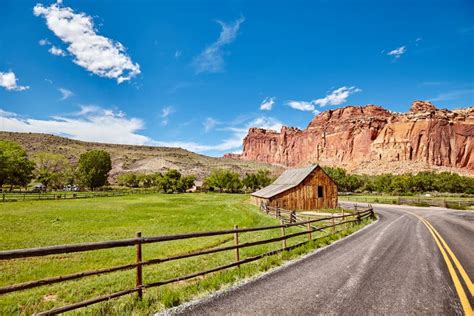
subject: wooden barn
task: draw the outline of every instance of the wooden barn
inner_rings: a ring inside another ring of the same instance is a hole
[[[337,200],[338,192],[336,183],[326,174],[320,166],[316,165],[312,165],[307,167],[287,170],[270,185],[262,189],[251,194],[251,198],[253,203],[258,206],[265,204],[269,206],[278,207],[294,210],[304,210],[324,208],[333,208],[337,207]]]

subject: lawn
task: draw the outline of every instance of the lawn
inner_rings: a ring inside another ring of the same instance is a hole
[[[203,194],[170,195],[153,194],[106,198],[95,198],[79,200],[35,201],[0,203],[0,220],[2,224],[2,233],[0,237],[0,250],[133,238],[138,230],[145,236],[228,229],[237,224],[241,228],[278,224],[277,220],[263,214],[254,206],[249,204],[247,195],[227,194]],[[202,278],[146,290],[143,301],[139,302],[131,295],[75,311],[73,314],[148,314],[228,285],[235,281],[266,270],[315,247],[326,244],[361,227],[364,223],[344,232],[283,254],[266,258],[253,263]],[[28,314],[134,287],[134,270],[130,270],[76,280],[3,295],[0,300],[0,314]],[[135,262],[135,251],[133,247],[126,247],[103,250],[0,262],[0,286],[67,274],[104,268]],[[235,253],[228,251],[144,267],[144,283],[155,282],[231,263]],[[148,260],[222,245],[233,245],[232,236],[227,235],[143,245],[143,259]],[[281,242],[241,249],[241,259],[281,247]],[[241,242],[280,236],[279,230],[240,234]],[[306,235],[289,240],[288,246],[306,240]],[[293,227],[289,232],[302,229]]]

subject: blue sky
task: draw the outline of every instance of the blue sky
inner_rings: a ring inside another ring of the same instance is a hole
[[[242,139],[250,126],[279,129],[282,124],[304,128],[317,112],[348,105],[378,104],[394,111],[406,111],[414,99],[430,100],[439,107],[452,109],[474,104],[474,1],[161,1],[65,1],[61,3],[49,1],[14,1],[0,0],[0,130],[52,133],[82,140],[134,144],[179,146],[209,155],[240,151]]]

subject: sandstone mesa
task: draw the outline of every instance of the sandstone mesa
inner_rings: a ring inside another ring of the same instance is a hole
[[[313,118],[305,130],[283,126],[280,132],[252,127],[243,141],[243,151],[241,155],[229,154],[224,157],[257,161],[288,166],[296,166],[312,163],[319,163],[323,165],[342,167],[352,172],[369,174],[417,172],[427,170],[453,171],[466,175],[474,176],[474,158],[472,154],[474,145],[474,106],[456,110],[438,109],[432,103],[424,101],[414,101],[408,113],[395,113],[376,105],[350,106],[323,112]]]

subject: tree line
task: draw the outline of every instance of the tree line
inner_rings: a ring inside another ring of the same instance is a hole
[[[77,165],[73,166],[64,155],[46,152],[39,152],[29,158],[25,150],[16,142],[0,140],[0,190],[5,186],[11,190],[15,187],[27,187],[33,180],[37,180],[48,190],[61,190],[64,186],[76,184],[94,190],[108,184],[108,177],[112,167],[111,157],[105,150],[90,150],[80,155]],[[474,194],[474,178],[464,177],[452,172],[420,172],[416,174],[409,173],[400,175],[384,174],[375,176],[350,174],[341,168],[324,167],[325,172],[337,183],[340,192],[373,192],[403,195],[427,192],[434,192]],[[200,190],[232,193],[253,192],[266,186],[273,182],[274,178],[269,170],[259,170],[254,173],[248,173],[243,177],[238,173],[228,169],[215,169],[204,180]],[[185,192],[195,185],[196,177],[191,175],[182,175],[178,170],[169,170],[164,173],[143,174],[130,172],[117,177],[117,184],[131,188],[154,188],[165,193]]]
[[[385,174],[372,176],[368,175],[362,175],[350,174],[341,168],[323,167],[324,171],[337,183],[339,192],[374,192],[391,194],[396,195],[407,195],[428,192],[459,193],[474,194],[474,178],[460,176],[459,174],[448,172],[442,172],[438,173],[426,171],[415,174],[408,173],[400,175]]]
[[[32,180],[36,180],[42,184],[45,189],[54,190],[61,189],[67,185],[79,184],[92,190],[103,186],[107,184],[108,175],[112,167],[112,163],[109,153],[103,150],[91,150],[80,155],[77,165],[74,167],[64,155],[45,152],[39,152],[29,158],[25,150],[16,142],[2,140],[0,143],[0,190],[6,185],[11,191],[15,186],[23,187],[27,187]]]
[[[131,188],[152,188],[165,193],[182,193],[194,187],[196,178],[194,175],[189,175],[185,176],[175,169],[171,169],[163,174],[159,172],[150,174],[147,174],[132,172],[123,173],[116,178],[119,185]]]
[[[252,192],[270,184],[274,179],[271,175],[270,171],[262,169],[254,173],[248,173],[242,177],[239,173],[226,169],[213,169],[209,176],[205,178],[201,186],[197,187],[197,191],[201,191],[210,192],[208,191],[231,193],[237,193]],[[131,188],[153,188],[164,193],[185,192],[194,186],[196,177],[192,175],[184,176],[176,170],[172,169],[164,173],[159,172],[150,174],[131,172],[123,173],[116,178],[119,185]]]
[[[46,152],[40,152],[33,155],[30,159],[25,150],[17,143],[10,141],[0,141],[0,190],[5,186],[11,191],[14,187],[27,187],[34,179],[42,184],[45,190],[61,190],[67,185],[77,184],[84,188],[92,190],[108,185],[108,179],[112,166],[110,154],[103,150],[91,150],[81,154],[76,166],[72,165],[65,155]],[[123,173],[116,178],[118,185],[130,188],[151,188],[166,193],[182,193],[194,187],[196,179],[195,175],[182,175],[179,171],[172,169],[162,173],[158,172],[150,174],[131,172]],[[227,169],[215,169],[204,181],[199,190],[206,191],[227,192],[231,193],[252,192],[270,184],[274,179],[271,175],[269,170],[260,170],[254,173],[249,173],[242,177],[237,173]]]
[[[261,169],[254,173],[248,173],[242,178],[239,173],[226,169],[214,169],[209,176],[204,179],[203,183],[202,190],[207,191],[212,191],[232,193],[253,192],[266,186],[272,183],[276,179],[272,176],[270,171],[266,169]]]

